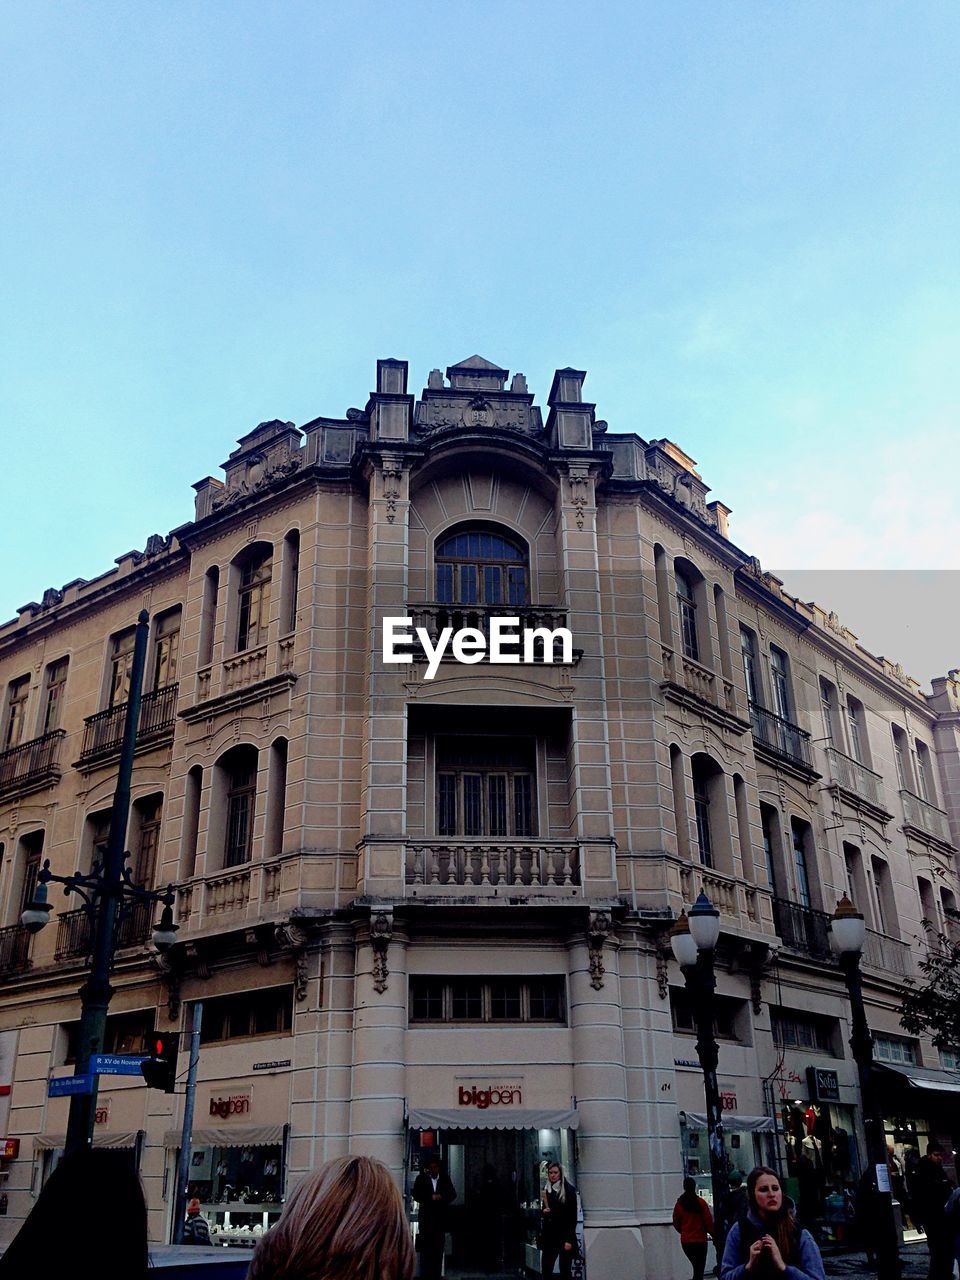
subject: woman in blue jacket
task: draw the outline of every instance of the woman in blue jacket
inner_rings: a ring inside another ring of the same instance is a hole
[[[796,1222],[791,1202],[783,1194],[777,1174],[772,1169],[760,1166],[751,1171],[747,1179],[748,1208],[746,1213],[731,1229],[727,1238],[720,1270],[720,1280],[825,1280],[824,1268],[818,1247],[812,1236]]]

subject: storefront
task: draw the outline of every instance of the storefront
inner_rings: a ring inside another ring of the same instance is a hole
[[[731,1191],[736,1192],[745,1182],[748,1174],[757,1164],[770,1164],[774,1158],[775,1125],[771,1117],[743,1115],[731,1111],[723,1116],[724,1142],[727,1158],[727,1170]],[[693,1111],[682,1111],[680,1115],[681,1143],[685,1175],[693,1177],[699,1194],[713,1207],[713,1200],[706,1114]]]
[[[540,1273],[539,1239],[541,1191],[547,1181],[547,1165],[560,1162],[569,1181],[576,1183],[576,1131],[580,1120],[576,1110],[532,1110],[500,1101],[506,1097],[522,1097],[521,1091],[508,1086],[480,1091],[479,1101],[451,1109],[411,1108],[408,1114],[408,1147],[406,1191],[413,1230],[417,1232],[417,1207],[411,1195],[416,1177],[432,1156],[438,1156],[452,1181],[458,1197],[450,1208],[445,1274],[452,1277],[461,1269]]]
[[[960,1144],[960,1072],[911,1065],[895,1066],[876,1063],[873,1069],[883,1117],[887,1148],[891,1163],[891,1179],[895,1195],[901,1205],[903,1224],[907,1240],[914,1228],[910,1212],[910,1181],[918,1160],[925,1155],[929,1141],[936,1141],[943,1148],[945,1168],[953,1181],[957,1176],[957,1151]]]

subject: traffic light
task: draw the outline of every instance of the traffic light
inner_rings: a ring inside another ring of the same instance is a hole
[[[150,1055],[141,1061],[140,1068],[144,1079],[149,1087],[162,1089],[167,1093],[173,1093],[176,1079],[180,1033],[154,1032],[149,1041]]]

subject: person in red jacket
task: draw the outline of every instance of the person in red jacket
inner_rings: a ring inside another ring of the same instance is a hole
[[[694,1268],[692,1280],[703,1280],[706,1265],[708,1241],[713,1232],[713,1221],[710,1208],[706,1201],[697,1195],[695,1180],[688,1176],[683,1183],[683,1194],[678,1198],[673,1211],[673,1226],[680,1236],[681,1247]]]

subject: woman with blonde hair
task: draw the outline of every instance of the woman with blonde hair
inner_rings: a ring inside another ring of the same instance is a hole
[[[365,1156],[345,1156],[330,1161],[302,1181],[293,1191],[278,1222],[258,1243],[248,1273],[248,1280],[412,1280],[415,1254],[399,1191],[383,1163]]]

